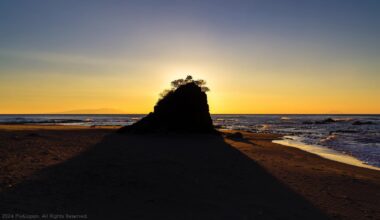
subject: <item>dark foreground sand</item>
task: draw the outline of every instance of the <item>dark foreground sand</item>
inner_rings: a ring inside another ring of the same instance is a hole
[[[379,199],[380,195],[380,172],[333,162],[299,150],[271,143],[274,135],[244,133],[244,139],[233,140],[211,135],[147,135],[143,136],[114,134],[115,128],[87,128],[79,127],[0,125],[0,214],[31,214],[86,215],[90,219],[323,219],[330,217],[349,219],[380,219]]]

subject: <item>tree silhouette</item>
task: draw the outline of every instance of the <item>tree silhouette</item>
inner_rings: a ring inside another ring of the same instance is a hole
[[[171,82],[171,84],[173,88],[177,88],[182,85],[186,84],[186,81],[183,79],[177,79],[179,80],[175,80]]]
[[[165,96],[174,91],[181,86],[190,83],[194,83],[201,88],[202,92],[207,92],[211,90],[207,87],[206,86],[206,81],[201,79],[195,81],[191,75],[189,75],[184,79],[178,79],[171,82],[171,89],[167,89],[165,90],[160,94],[161,98],[165,97]]]
[[[182,85],[184,85],[190,83],[194,83],[198,86],[201,87],[205,87],[206,83],[206,81],[201,79],[197,80],[194,80],[191,75],[189,75],[184,79],[178,79],[171,82],[172,88],[173,89],[175,89],[181,86]]]
[[[188,75],[185,80],[187,82],[192,82],[193,80],[192,76],[190,75]]]

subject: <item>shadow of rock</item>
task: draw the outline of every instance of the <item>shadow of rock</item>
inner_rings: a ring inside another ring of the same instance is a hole
[[[128,135],[112,134],[83,154],[56,166],[44,170],[31,179],[20,184],[0,195],[0,210],[9,213],[24,213],[39,214],[43,213],[70,214],[87,214],[90,219],[325,219],[326,217],[300,196],[284,186],[253,161],[224,142],[223,137],[212,135],[169,135],[165,136],[155,135]]]

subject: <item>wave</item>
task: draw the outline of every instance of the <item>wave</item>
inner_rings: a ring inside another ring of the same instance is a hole
[[[338,118],[332,118],[334,121],[339,122],[347,122],[355,120],[355,119],[350,117],[344,118],[340,117]]]
[[[292,120],[292,118],[288,117],[284,117],[286,116],[279,118],[282,120]]]

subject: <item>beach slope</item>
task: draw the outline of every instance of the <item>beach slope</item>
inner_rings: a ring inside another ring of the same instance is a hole
[[[177,219],[323,219],[327,217],[338,219],[380,219],[379,201],[380,195],[380,172],[328,160],[301,150],[272,143],[279,135],[242,132],[243,138],[212,135],[135,135],[114,133],[119,128],[109,127],[94,128],[71,126],[0,125],[0,210],[5,213],[22,213],[39,214],[43,213],[81,215],[86,215],[91,219],[118,219],[122,218],[137,219],[150,219],[154,218]],[[228,134],[234,131],[223,131]]]
[[[21,182],[3,191],[0,197],[1,210],[5,210],[9,213],[32,213],[83,214],[92,219],[151,219],[155,218],[164,219],[325,219],[324,215],[304,198],[276,179],[251,159],[226,143],[223,137],[216,135],[134,135],[108,134],[98,143],[65,161],[36,171],[33,175]],[[42,131],[41,137],[48,138],[51,134],[46,131]],[[62,131],[62,138],[72,132],[79,131]],[[95,128],[87,130],[94,136]],[[39,134],[38,130],[32,132]]]

